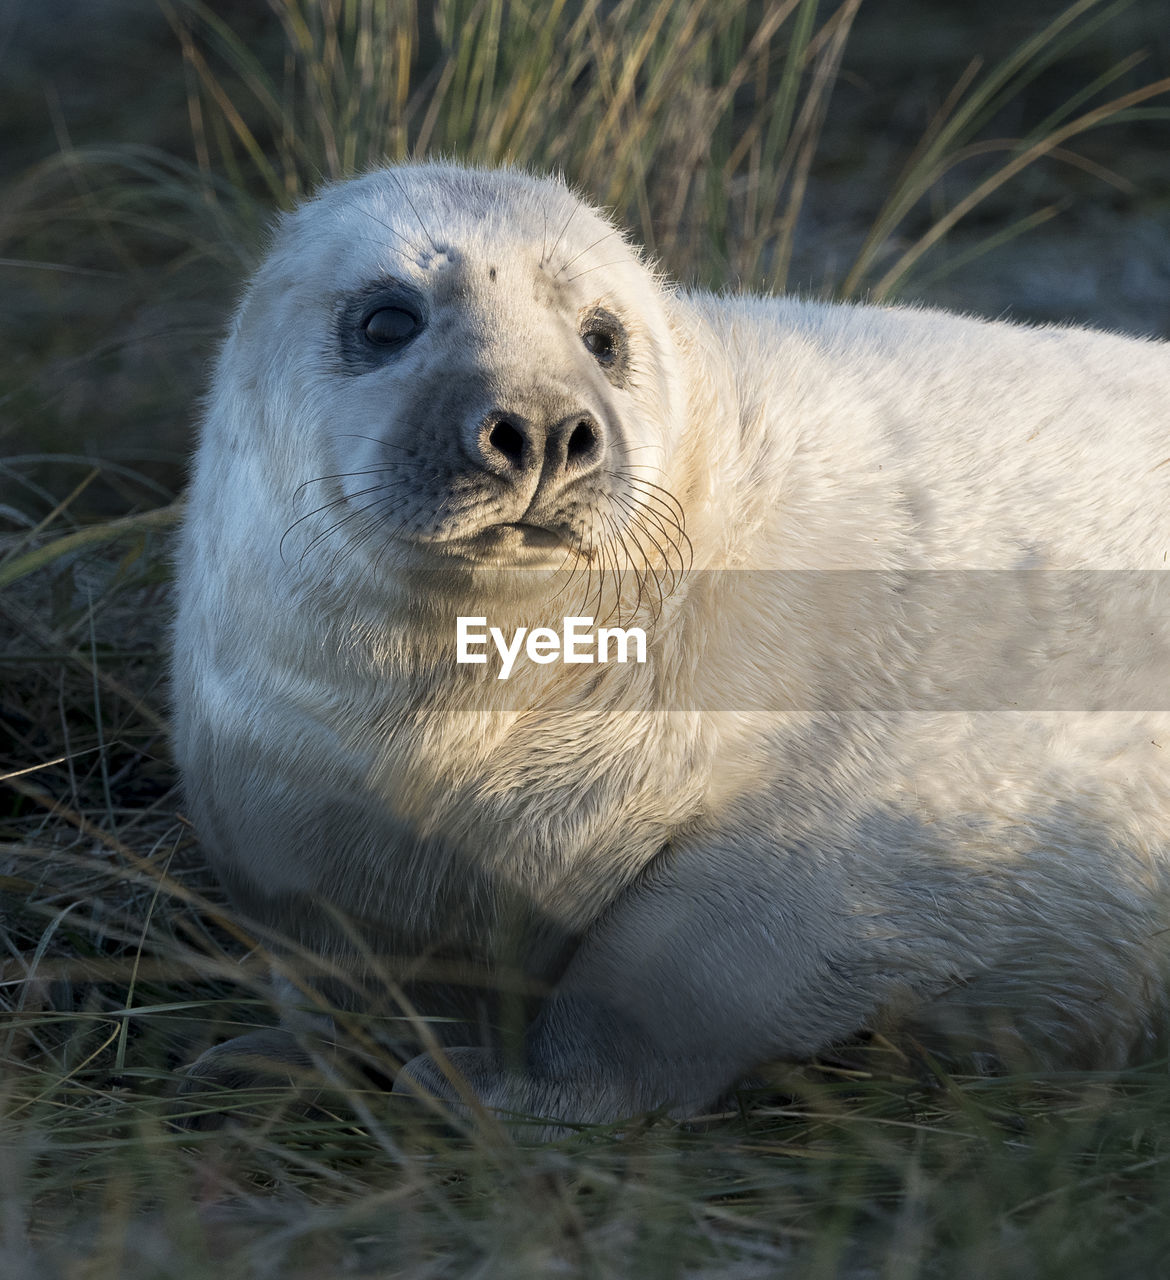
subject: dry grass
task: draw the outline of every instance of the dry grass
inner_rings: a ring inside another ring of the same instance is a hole
[[[656,1118],[530,1150],[479,1130],[451,1132],[362,1080],[336,1078],[307,1113],[284,1094],[253,1101],[260,1117],[231,1133],[185,1133],[167,1123],[176,1070],[230,1024],[268,1021],[263,951],[226,907],[183,820],[166,741],[165,644],[173,493],[111,459],[68,464],[68,481],[46,490],[36,458],[5,460],[0,508],[10,531],[0,549],[2,1016],[0,1023],[0,1274],[5,1277],[522,1276],[1061,1277],[1160,1274],[1170,1239],[1170,1080],[1163,1066],[1110,1078],[980,1080],[928,1074],[876,1049],[844,1065],[777,1070],[768,1090],[742,1097],[733,1113],[684,1126]],[[163,260],[163,291],[193,271],[228,278],[248,262],[268,214],[317,182],[381,160],[432,151],[560,169],[621,214],[674,272],[704,283],[782,287],[821,131],[858,3],[823,11],[809,0],[723,5],[716,0],[519,3],[443,0],[421,14],[406,0],[272,0],[286,43],[277,65],[196,2],[166,3],[186,71],[194,162],[144,148],[64,149],[10,184],[0,221],[3,254],[74,245],[70,269],[140,275]],[[1109,20],[1115,6],[1080,0],[997,67],[970,69],[937,111],[838,284],[845,294],[897,292],[916,273],[946,268],[937,251],[952,226],[1036,162],[1078,163],[1067,147],[1077,135],[1156,100],[1166,81],[1111,94],[1130,60],[1105,68],[1060,108],[1009,139],[985,131],[1020,88]],[[997,242],[1050,216],[1042,204],[988,230]],[[83,512],[98,489],[111,520],[95,524]],[[945,178],[947,200],[923,221]]]

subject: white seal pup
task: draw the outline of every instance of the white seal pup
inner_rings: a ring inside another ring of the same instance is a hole
[[[332,185],[286,217],[242,301],[213,376],[180,551],[174,669],[175,743],[193,821],[230,893],[252,917],[358,976],[339,999],[376,999],[377,974],[430,977],[416,992],[422,1013],[468,1003],[451,965],[519,974],[547,991],[513,1042],[470,1024],[448,1039],[450,1060],[486,1104],[569,1122],[607,1121],[655,1107],[693,1115],[766,1060],[809,1056],[865,1031],[905,1025],[933,1042],[1019,1064],[1112,1066],[1152,1050],[1164,1011],[1170,857],[1170,612],[1163,606],[1170,535],[1170,347],[1074,328],[1031,328],[922,310],[685,293],[659,279],[612,224],[554,179],[419,163]],[[500,629],[557,627],[570,615],[647,631],[645,663],[515,660],[508,673],[455,660],[460,618]],[[401,1079],[455,1098],[444,1064],[422,1056]]]

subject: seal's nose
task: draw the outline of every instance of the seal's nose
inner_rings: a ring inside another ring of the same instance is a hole
[[[476,440],[477,460],[486,470],[513,483],[520,483],[537,475],[544,484],[555,484],[572,479],[590,470],[600,462],[604,451],[604,435],[601,425],[594,414],[586,410],[578,410],[551,424],[546,424],[523,415],[506,411],[494,411],[486,415],[480,425]]]

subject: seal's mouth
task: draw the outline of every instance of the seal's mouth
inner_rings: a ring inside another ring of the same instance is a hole
[[[452,540],[461,552],[475,554],[484,552],[493,556],[513,551],[565,550],[570,544],[564,535],[546,526],[517,521],[491,524]]]
[[[447,538],[432,546],[445,556],[473,564],[496,566],[550,567],[561,564],[572,546],[567,536],[545,526],[516,521],[492,524],[455,538]]]
[[[513,522],[492,526],[484,531],[484,535],[494,535],[508,537],[520,536],[525,546],[536,548],[548,548],[564,545],[564,539],[556,532],[544,526],[522,522]]]

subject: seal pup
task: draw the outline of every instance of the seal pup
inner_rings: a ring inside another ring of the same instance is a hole
[[[332,997],[357,1004],[417,977],[415,1005],[466,1011],[443,1053],[415,1057],[397,1083],[457,1099],[459,1074],[484,1104],[570,1123],[610,1121],[655,1107],[694,1115],[768,1059],[807,1057],[868,1030],[905,1027],[927,1042],[1013,1064],[1113,1066],[1153,1050],[1165,1009],[1170,798],[1165,572],[1170,541],[1170,349],[1161,343],[1070,328],[1032,328],[923,310],[684,292],[663,281],[614,225],[556,179],[427,163],[386,169],[326,188],[286,217],[244,296],[214,370],[179,554],[173,673],[176,751],[194,824],[231,896],[254,920],[345,973]],[[475,616],[502,630],[556,626],[569,615],[648,630],[645,664],[517,660],[509,678],[455,660],[458,620]],[[497,1007],[485,1023],[451,966],[517,975],[543,993],[510,1040]],[[195,1067],[214,1077],[224,1046]]]

